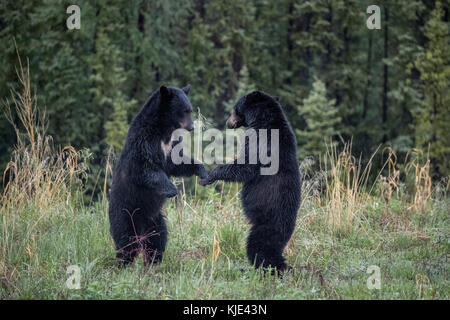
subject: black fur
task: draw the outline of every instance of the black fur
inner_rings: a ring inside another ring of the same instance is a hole
[[[161,210],[166,198],[176,196],[177,190],[170,180],[169,176],[186,176],[197,175],[205,178],[207,174],[202,164],[190,158],[189,164],[174,165],[169,154],[165,156],[162,142],[167,146],[173,145],[171,138],[173,130],[181,127],[191,130],[193,126],[190,114],[193,108],[187,96],[190,86],[181,89],[162,86],[159,90],[154,92],[131,123],[126,142],[119,159],[115,167],[109,205],[110,230],[117,252],[117,258],[125,265],[132,262],[139,252],[143,251],[145,264],[161,262],[167,240],[167,230],[164,217]]]
[[[257,267],[274,267],[281,272],[288,268],[282,255],[284,249],[294,231],[298,211],[301,199],[301,182],[298,163],[296,156],[296,139],[277,99],[259,91],[255,91],[241,98],[234,107],[233,113],[226,125],[231,128],[243,126],[249,129],[279,129],[279,171],[274,175],[260,175],[261,165],[258,158],[258,164],[238,164],[237,160],[217,167],[210,172],[207,178],[200,181],[200,185],[206,185],[218,180],[242,182],[243,186],[241,197],[245,214],[251,223],[251,230],[247,242],[247,257]],[[241,153],[248,157],[248,141],[245,141]],[[271,133],[267,133],[268,139]]]

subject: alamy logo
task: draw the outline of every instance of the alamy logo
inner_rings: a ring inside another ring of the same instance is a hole
[[[375,289],[380,290],[381,288],[381,276],[380,267],[375,265],[368,266],[367,273],[372,275],[367,279],[367,287],[370,291]]]
[[[66,269],[66,274],[70,275],[68,279],[66,281],[66,285],[68,289],[80,289],[81,274],[81,270],[79,266],[75,265],[71,265]]]
[[[66,12],[68,14],[72,14],[67,18],[66,23],[66,25],[69,30],[78,29],[80,29],[81,25],[81,11],[79,6],[77,5],[69,5],[71,6],[67,7]]]
[[[381,20],[380,7],[376,5],[369,5],[366,10],[367,14],[371,14],[368,18],[366,22],[366,24],[367,28],[371,30],[376,29],[381,29]]]

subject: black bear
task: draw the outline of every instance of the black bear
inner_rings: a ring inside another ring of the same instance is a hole
[[[218,180],[239,182],[243,183],[241,198],[245,214],[251,225],[251,229],[247,242],[247,254],[249,261],[257,267],[269,267],[276,268],[278,272],[282,272],[289,268],[283,257],[283,251],[294,231],[297,214],[301,200],[301,179],[296,154],[296,140],[291,127],[281,108],[277,98],[259,91],[254,91],[240,99],[234,107],[232,114],[227,122],[227,128],[245,127],[247,133],[251,129],[257,137],[256,152],[259,153],[262,145],[272,157],[278,152],[279,165],[278,170],[275,174],[263,175],[260,170],[267,165],[258,158],[253,164],[249,163],[251,152],[256,147],[250,145],[251,133],[243,143],[237,159],[230,163],[220,165],[210,171],[207,178],[199,180],[201,185],[206,185]],[[271,129],[278,129],[279,144],[277,150],[271,150]],[[266,134],[267,140],[261,144],[261,129],[267,129]]]
[[[152,94],[130,125],[125,145],[115,167],[110,196],[109,214],[110,224],[110,232],[115,243],[117,257],[123,266],[133,262],[138,253],[142,251],[146,265],[160,262],[164,252],[167,240],[167,229],[164,217],[161,210],[166,198],[176,196],[177,190],[170,180],[169,176],[186,176],[197,175],[202,178],[207,176],[204,166],[196,160],[189,158],[179,164],[172,163],[171,150],[178,141],[173,141],[173,133],[176,129],[181,128],[189,130],[193,130],[193,123],[191,119],[192,106],[187,95],[190,89],[189,85],[181,89],[162,86]]]

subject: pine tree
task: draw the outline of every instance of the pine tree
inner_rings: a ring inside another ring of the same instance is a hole
[[[114,148],[115,151],[120,151],[122,148],[125,142],[129,127],[128,118],[129,110],[133,109],[136,103],[136,100],[128,100],[123,93],[119,92],[114,96],[114,100],[112,104],[112,108],[113,110],[110,119],[105,122],[104,127],[106,134],[105,142],[110,146]]]
[[[425,106],[416,116],[416,142],[418,146],[425,150],[429,148],[431,161],[437,176],[445,176],[450,175],[450,141],[449,137],[450,127],[450,60],[449,27],[448,22],[443,21],[444,13],[443,7],[441,2],[437,0],[435,8],[431,12],[430,18],[425,27],[424,33],[428,41],[424,53],[418,58],[417,65],[421,73],[420,77],[423,82],[423,89],[425,96]]]
[[[70,144],[78,148],[86,145],[93,141],[86,137],[93,135],[89,127],[84,126],[87,116],[91,114],[90,105],[90,97],[87,93],[91,84],[89,78],[91,70],[86,60],[89,50],[93,46],[93,41],[89,26],[89,18],[83,19],[83,28],[75,31],[68,31],[65,23],[67,16],[64,6],[55,6],[55,2],[50,0],[34,2],[6,2],[0,11],[1,19],[6,22],[6,28],[0,32],[0,49],[3,63],[0,67],[0,73],[5,84],[10,88],[17,85],[15,71],[18,61],[16,53],[15,42],[23,61],[29,60],[30,66],[31,82],[36,85],[36,91],[38,103],[49,118],[48,134],[52,135],[56,144]],[[8,89],[1,85],[0,92],[2,97],[8,96]],[[85,13],[92,9],[88,3],[82,5]]]
[[[202,113],[213,118],[218,128],[223,128],[225,123],[225,112],[226,102],[235,97],[238,87],[242,68],[245,63],[248,47],[251,41],[246,32],[252,18],[253,8],[251,3],[241,0],[234,0],[225,2],[220,0],[198,1],[195,11],[191,20],[192,30],[187,39],[187,48],[182,70],[188,80],[194,88],[190,98],[200,104]]]
[[[325,84],[321,80],[317,79],[313,82],[313,87],[308,97],[303,101],[303,105],[299,109],[299,113],[304,119],[306,123],[306,128],[303,130],[296,130],[299,138],[299,142],[301,146],[299,150],[300,156],[303,157],[310,155],[319,156],[326,151],[326,144],[334,140],[339,133],[339,126],[341,122],[341,119],[338,115],[338,110],[335,106],[335,100],[327,100]]]
[[[414,131],[411,127],[412,117],[411,108],[422,104],[422,98],[418,89],[420,80],[416,69],[412,68],[419,52],[419,45],[422,40],[419,31],[423,24],[420,18],[424,13],[426,8],[421,0],[411,0],[407,7],[401,2],[386,1],[381,4],[388,10],[383,10],[382,21],[382,30],[378,30],[379,37],[376,30],[369,30],[376,40],[378,35],[378,42],[374,43],[374,54],[379,47],[382,58],[378,73],[383,86],[380,99],[375,99],[375,110],[380,109],[382,115],[376,115],[381,119],[375,122],[371,119],[367,122],[362,123],[362,130],[370,124],[376,124],[385,128],[372,135],[374,142],[386,140],[396,151],[398,156],[404,156],[414,145]],[[370,82],[376,86],[376,75],[373,75],[375,81]],[[382,105],[377,104],[381,99]]]
[[[124,85],[126,81],[126,74],[124,68],[123,52],[119,46],[113,42],[118,30],[123,30],[119,22],[120,9],[109,4],[104,4],[100,9],[97,23],[96,44],[95,53],[91,58],[94,74],[92,78],[94,85],[91,91],[94,95],[93,101],[96,111],[96,118],[102,126],[98,128],[98,139],[115,148],[116,151],[120,151],[124,143],[128,129],[128,115],[134,107],[136,103],[135,99],[130,99],[124,91]],[[99,144],[100,149],[95,150],[102,152],[104,148]]]

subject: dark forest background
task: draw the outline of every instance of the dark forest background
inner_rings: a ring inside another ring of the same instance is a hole
[[[450,69],[449,2],[418,0],[403,1],[325,0],[311,1],[271,0],[103,1],[5,0],[0,2],[0,97],[5,100],[10,96],[10,90],[18,87],[16,72],[18,62],[14,40],[23,59],[27,56],[40,110],[45,110],[49,121],[48,132],[58,145],[72,145],[78,149],[87,148],[91,154],[90,167],[94,175],[102,175],[108,150],[112,147],[117,154],[123,145],[129,123],[151,92],[163,84],[174,86],[192,85],[190,96],[194,108],[199,107],[212,126],[222,129],[231,108],[240,96],[256,88],[278,96],[297,135],[300,159],[309,156],[318,156],[326,150],[324,139],[331,139],[337,143],[352,140],[353,154],[367,160],[379,146],[392,146],[400,158],[404,158],[410,149],[419,148],[430,155],[434,178],[450,176]],[[4,169],[15,142],[14,132],[3,113],[0,117],[0,171]],[[81,7],[81,30],[68,30],[66,7],[75,3]],[[368,30],[366,7],[373,4],[381,7],[381,30]]]

